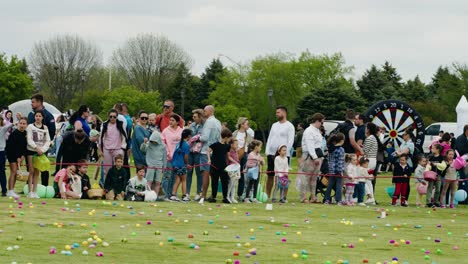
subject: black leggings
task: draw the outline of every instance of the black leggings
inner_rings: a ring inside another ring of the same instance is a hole
[[[253,180],[255,179],[250,179],[246,181],[248,182],[246,191],[245,196],[246,194],[245,198],[250,198],[250,193],[253,188],[253,194],[252,196],[255,200],[258,189],[259,179]]]
[[[224,199],[228,198],[227,197],[228,187],[230,179],[227,173],[223,170],[219,170],[213,169],[211,172],[211,180],[212,198],[216,198],[218,190],[219,179],[221,179],[223,198]]]

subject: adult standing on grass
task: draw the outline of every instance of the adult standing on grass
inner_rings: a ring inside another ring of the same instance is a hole
[[[287,146],[287,155],[290,160],[290,151],[293,146],[295,134],[295,129],[293,124],[287,120],[287,108],[284,106],[278,106],[276,109],[276,115],[277,121],[272,126],[270,130],[266,146],[265,153],[267,156],[267,168],[268,174],[266,189],[267,196],[270,197],[274,181],[275,174],[274,169],[274,163],[275,155],[279,147],[283,145]]]
[[[148,118],[148,113],[145,111],[140,111],[138,114],[138,120],[133,130],[131,141],[131,145],[132,153],[134,160],[135,166],[140,165],[147,166],[145,154],[140,150],[141,145],[150,137],[150,132],[147,128]]]
[[[127,135],[130,135],[130,133],[133,127],[133,122],[132,118],[129,113],[128,105],[125,103],[121,103],[121,115],[123,115],[126,121],[126,125],[125,130],[126,128]]]
[[[75,162],[76,163],[81,160],[86,160],[91,146],[91,141],[82,128],[75,128],[75,131],[64,136],[63,140],[58,153],[59,153],[58,157],[62,158],[55,161],[60,164],[57,172],[61,168],[65,168],[72,164],[76,166]]]
[[[356,133],[356,129],[353,122],[355,121],[355,114],[354,110],[350,109],[349,108],[346,112],[346,120],[338,125],[337,130],[345,135],[345,142],[343,146],[344,149],[347,154],[354,154],[358,153],[360,155],[364,155],[364,152],[357,142],[355,137]]]
[[[198,148],[192,147],[188,156],[190,168],[187,168],[187,193],[190,195],[191,188],[193,176],[194,169],[197,178],[196,193],[195,200],[198,201],[202,192],[202,174],[199,166],[200,162],[200,154],[201,148],[199,151]],[[191,140],[193,146],[199,143],[201,144],[200,139],[196,140],[196,137],[200,138],[202,132],[204,123],[203,114],[203,109],[196,109],[192,111],[192,117],[193,121],[188,128],[192,131],[191,132],[192,139]]]
[[[124,156],[124,152],[127,147],[127,136],[123,124],[120,120],[117,120],[118,114],[117,110],[111,109],[108,113],[108,120],[104,122],[102,128],[100,136],[100,142],[99,146],[100,152],[103,157],[104,162],[104,166],[103,170],[105,176],[108,171],[113,164],[113,162],[118,155]],[[102,179],[101,183],[104,184],[105,179]]]
[[[204,115],[205,121],[200,140],[203,144],[203,146],[200,155],[200,170],[203,176],[202,193],[199,203],[203,204],[206,197],[210,179],[210,166],[208,163],[208,159],[207,154],[209,146],[219,141],[221,134],[221,122],[214,116],[215,110],[212,105],[207,105],[204,109]]]
[[[156,119],[156,125],[162,133],[170,124],[170,120],[173,115],[177,115],[179,118],[178,124],[182,129],[184,126],[184,122],[183,118],[178,115],[174,112],[174,102],[171,100],[165,100],[163,107],[163,113],[158,115]]]
[[[85,105],[81,105],[78,110],[78,111],[73,114],[70,118],[69,123],[73,126],[75,130],[80,129],[82,129],[89,138],[91,129],[87,121],[87,120],[89,116],[89,108]]]
[[[464,126],[463,133],[459,136],[457,138],[455,144],[455,148],[461,156],[468,154],[468,124]],[[463,169],[459,170],[460,178],[460,179],[465,181],[459,181],[459,189],[462,189],[468,192],[468,181],[466,181],[467,176],[466,172],[467,168],[466,166],[465,169]],[[461,203],[466,203],[467,200],[466,200]]]
[[[19,119],[17,127],[10,135],[6,143],[6,155],[9,162],[10,168],[10,175],[8,183],[8,191],[7,195],[10,197],[16,198],[20,197],[14,192],[14,188],[16,181],[16,176],[22,162],[27,155],[27,134],[26,130],[27,124],[27,118],[23,117]]]
[[[180,117],[177,115],[173,115],[170,119],[170,125],[163,130],[161,134],[162,140],[166,146],[167,154],[167,164],[162,183],[162,186],[165,193],[164,199],[168,201],[171,196],[173,188],[175,181],[175,172],[172,165],[172,160],[176,147],[180,142],[183,129],[178,125],[180,121]]]
[[[29,125],[26,130],[27,132],[27,160],[29,168],[29,178],[28,182],[29,188],[28,198],[39,198],[36,192],[38,182],[39,170],[33,167],[33,157],[36,156],[46,155],[47,152],[50,146],[51,140],[47,126],[45,126],[43,122],[45,115],[43,111],[39,110],[34,114],[35,122]]]
[[[249,120],[245,117],[239,117],[237,124],[237,130],[233,131],[232,138],[237,140],[238,146],[237,152],[240,163],[240,167],[244,168],[247,161],[248,151],[248,147],[254,138],[248,131],[250,128],[249,124]],[[245,185],[244,172],[242,168],[241,171],[241,176],[239,180],[238,185],[237,195],[239,198],[239,200],[243,200],[243,196],[245,189]]]
[[[361,114],[359,114],[355,116],[355,120],[354,122],[356,127],[355,138],[356,142],[358,145],[358,146],[362,147],[366,138],[366,134],[365,133],[366,129],[365,122],[365,116]]]
[[[50,139],[50,141],[54,139],[56,128],[54,116],[43,106],[44,99],[41,94],[36,94],[31,97],[31,106],[33,111],[29,113],[28,118],[28,124],[32,124],[35,123],[35,111],[42,111],[44,117],[42,121],[45,126],[47,127]],[[43,186],[48,186],[49,178],[49,171],[41,172],[41,182]]]
[[[315,113],[311,118],[311,125],[305,129],[302,139],[302,164],[300,171],[311,175],[299,175],[298,177],[300,196],[301,202],[307,203],[311,202],[316,204],[318,202],[316,195],[317,178],[320,173],[321,165],[323,161],[324,154],[322,150],[323,138],[320,128],[323,124],[325,118],[323,114],[319,113]],[[307,196],[307,192],[310,192],[310,201]]]

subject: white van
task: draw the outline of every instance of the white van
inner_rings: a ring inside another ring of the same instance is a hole
[[[457,135],[457,123],[453,122],[442,122],[438,123],[434,123],[428,126],[425,130],[425,138],[423,146],[423,150],[425,153],[429,153],[429,147],[433,141],[437,140],[439,137],[439,132],[442,131],[450,133],[454,133],[456,137]]]

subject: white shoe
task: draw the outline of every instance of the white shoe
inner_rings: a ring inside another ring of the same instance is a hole
[[[11,190],[7,192],[7,196],[10,197],[12,197],[16,199],[19,198],[19,195],[17,194],[12,190]]]
[[[38,192],[34,192],[34,198],[39,199],[40,199],[40,196],[36,193]]]
[[[236,203],[237,205],[238,201],[235,199],[231,199],[232,203]]]
[[[200,198],[199,200],[199,204],[204,204],[204,198]]]
[[[244,201],[244,203],[251,203],[250,199],[249,198],[245,198]]]
[[[366,206],[366,204],[364,203],[358,203],[359,206]]]
[[[256,203],[262,203],[255,198],[251,200],[253,201],[251,202]]]
[[[199,194],[196,194],[196,195],[194,199],[195,201],[199,201],[201,197]]]
[[[27,198],[33,198],[33,192],[29,192],[27,196]]]
[[[367,204],[371,204],[375,203],[375,199],[373,198],[368,198],[365,203]]]
[[[190,197],[187,193],[183,198],[182,201],[186,202],[190,201]]]

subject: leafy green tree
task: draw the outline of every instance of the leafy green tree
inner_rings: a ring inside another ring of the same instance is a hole
[[[191,117],[191,110],[193,110],[195,105],[193,85],[193,81],[195,78],[190,72],[188,68],[182,63],[177,70],[177,74],[174,79],[171,85],[167,91],[167,97],[162,100],[169,99],[174,101],[175,108],[174,111],[182,116],[186,119]]]
[[[384,73],[373,64],[370,69],[366,70],[362,77],[356,83],[358,87],[359,94],[366,100],[369,106],[381,100],[389,99],[391,98],[386,98],[384,92],[383,94],[383,89],[388,86],[388,81]]]
[[[443,121],[456,121],[456,115],[455,108],[458,102],[463,91],[463,84],[460,78],[447,67],[439,67],[432,79],[432,82],[429,86],[429,91],[434,95],[434,103],[440,104],[446,108],[446,115],[440,116],[439,115],[439,119],[443,119]]]
[[[328,120],[343,120],[347,109],[351,108],[358,112],[364,112],[367,107],[365,100],[361,98],[356,90],[346,82],[334,81],[336,82],[331,83],[326,86],[315,89],[310,92],[303,99],[298,102],[297,111],[299,117],[302,122],[307,122],[309,117],[315,113],[319,112],[325,115]]]
[[[222,76],[226,73],[226,69],[223,65],[219,58],[217,58],[212,60],[209,66],[205,68],[205,72],[201,74],[200,80],[200,84],[196,88],[194,96],[195,96],[195,102],[197,102],[195,106],[201,108],[207,103],[208,103],[206,99],[208,98],[210,93],[216,90],[218,85],[221,83]]]
[[[124,102],[128,104],[129,109],[132,114],[136,114],[139,110],[145,110],[149,112],[153,112],[157,113],[161,112],[162,106],[162,101],[161,103],[159,92],[155,91],[149,92],[142,92],[135,87],[131,86],[123,86],[121,87],[110,91],[102,102],[102,107],[101,116],[106,118],[107,111],[113,107],[115,103]]]
[[[22,99],[29,98],[33,91],[33,85],[32,80],[28,74],[27,64],[25,60],[19,60],[16,56],[12,56],[9,60],[4,54],[0,54],[0,97],[2,101],[2,104],[8,105]]]
[[[399,94],[398,98],[408,103],[417,102],[426,102],[430,100],[431,100],[427,87],[420,79],[418,75],[412,80],[408,80],[403,86],[399,93]]]

